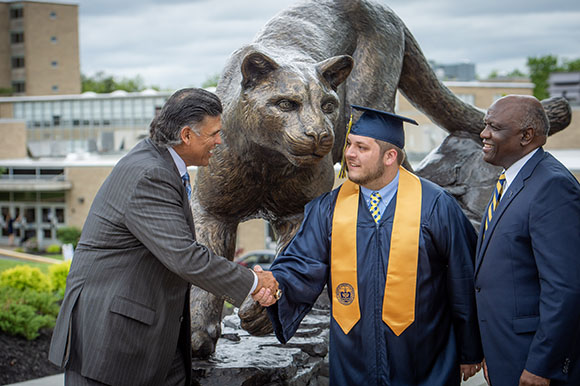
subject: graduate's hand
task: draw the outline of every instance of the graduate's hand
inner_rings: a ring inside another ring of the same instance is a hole
[[[278,283],[271,272],[265,271],[258,265],[254,266],[254,271],[258,277],[258,283],[256,289],[252,294],[252,298],[263,306],[267,307],[275,303],[279,299],[280,293],[278,287]]]
[[[489,379],[488,373],[488,369],[486,364],[485,357],[484,360],[482,362],[483,371],[484,373],[484,377],[487,383],[487,384],[491,386],[491,383]]]
[[[549,386],[550,384],[550,379],[545,378],[540,376],[538,376],[524,369],[520,378],[519,382],[519,386]]]
[[[462,377],[462,381],[466,381],[471,377],[475,375],[481,368],[481,363],[476,363],[478,364],[461,364],[460,367],[460,374]]]

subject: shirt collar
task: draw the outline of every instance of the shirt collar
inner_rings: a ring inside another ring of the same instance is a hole
[[[506,191],[509,186],[513,181],[516,177],[519,172],[531,157],[536,153],[539,148],[536,149],[527,154],[511,165],[505,172],[506,181],[504,186],[503,191]]]
[[[187,169],[186,165],[184,161],[177,153],[172,147],[167,148],[175,164],[176,165],[181,176],[185,175],[187,173]]]
[[[390,182],[385,186],[378,191],[381,197],[381,201],[385,204],[385,207],[389,203],[395,194],[397,190],[398,186],[399,174],[398,170],[396,175],[391,182]],[[360,186],[361,191],[367,203],[370,199],[370,194],[375,190],[371,190],[362,186]]]

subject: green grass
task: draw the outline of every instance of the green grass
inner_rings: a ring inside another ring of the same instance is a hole
[[[12,268],[19,265],[29,265],[33,267],[38,267],[44,274],[48,273],[48,267],[53,264],[44,263],[32,262],[31,262],[19,260],[0,259],[0,272],[4,271],[4,270]]]

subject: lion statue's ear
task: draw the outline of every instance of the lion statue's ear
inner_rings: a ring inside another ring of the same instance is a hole
[[[348,55],[343,55],[339,56],[335,56],[318,63],[316,68],[321,77],[329,83],[333,90],[336,90],[339,85],[346,80],[354,65],[354,61],[352,57]]]
[[[246,55],[243,60],[241,67],[242,77],[242,86],[244,89],[253,87],[263,79],[270,73],[278,68],[279,66],[273,59],[259,52],[253,52]]]

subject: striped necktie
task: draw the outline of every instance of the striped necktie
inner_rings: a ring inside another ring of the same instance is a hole
[[[503,188],[506,180],[505,173],[504,171],[500,176],[496,184],[492,199],[487,211],[485,225],[485,231],[487,231],[488,227],[491,222],[491,220],[499,202],[501,196],[503,192]]]
[[[379,204],[381,200],[381,197],[379,192],[373,192],[370,196],[370,211],[375,223],[378,223],[381,218],[381,214],[379,208]]]
[[[190,183],[190,178],[188,173],[186,172],[185,174],[181,176],[184,186],[186,189],[188,200],[191,200],[192,189]]]

